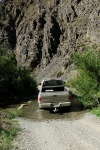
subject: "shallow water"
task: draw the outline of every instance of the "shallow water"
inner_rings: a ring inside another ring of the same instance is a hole
[[[24,105],[23,111],[24,111],[23,117],[26,118],[31,119],[37,121],[41,120],[45,120],[60,119],[67,119],[72,120],[76,119],[75,120],[80,118],[84,116],[88,110],[83,110],[83,107],[80,105],[79,105],[76,103],[75,102],[73,103],[72,104],[70,112],[67,111],[67,109],[65,110],[62,109],[55,113],[54,112],[50,110],[46,110],[40,109],[38,108],[38,104],[37,100],[33,100],[29,105],[28,103],[25,107]]]

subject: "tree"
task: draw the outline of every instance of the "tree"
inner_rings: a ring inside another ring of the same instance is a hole
[[[77,68],[79,75],[75,78],[72,80],[70,80],[68,84],[73,88],[73,87],[75,88],[77,93],[80,95],[79,99],[84,105],[85,106],[94,106],[99,104],[100,92],[100,50],[97,50],[93,48],[89,49],[85,47],[84,47],[82,52],[75,52],[71,58],[72,62],[77,66]]]
[[[18,98],[22,97],[36,94],[37,90],[37,85],[35,79],[30,76],[30,71],[28,69],[22,68],[17,66],[17,63],[15,58],[13,54],[14,53],[9,52],[5,52],[5,50],[1,49],[0,50],[0,103],[10,103],[14,102],[14,98],[16,97]]]

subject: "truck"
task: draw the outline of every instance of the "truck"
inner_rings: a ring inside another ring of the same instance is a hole
[[[54,109],[56,112],[56,108],[57,109],[64,107],[65,109],[65,106],[68,111],[70,110],[72,96],[71,98],[71,95],[69,91],[68,92],[64,84],[64,81],[62,79],[58,78],[49,78],[47,79],[43,79],[39,86],[38,101],[38,103],[39,109],[50,108]]]

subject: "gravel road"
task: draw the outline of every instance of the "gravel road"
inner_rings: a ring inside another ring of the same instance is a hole
[[[21,130],[17,138],[14,142],[13,144],[15,148],[12,149],[15,150],[100,150],[100,119],[98,118],[97,118],[88,112],[89,113],[86,113],[80,118],[76,120],[65,119],[61,120],[60,119],[56,120],[48,120],[36,121],[30,120],[23,118],[19,118],[19,126]]]

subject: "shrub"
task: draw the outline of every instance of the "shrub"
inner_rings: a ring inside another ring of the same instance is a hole
[[[12,111],[7,111],[6,109],[6,112],[3,108],[3,110],[0,110],[0,116],[1,114],[0,118],[1,116],[0,121],[0,149],[4,150],[8,149],[12,149],[12,148],[11,144],[14,138],[17,134],[18,130],[18,122],[19,121],[15,120],[15,116],[16,117],[20,115],[18,114],[16,109],[10,110]]]
[[[35,79],[30,76],[30,71],[27,69],[19,67],[17,67],[17,63],[13,54],[14,53],[7,53],[6,51],[6,54],[4,49],[4,54],[2,49],[0,49],[0,103],[10,103],[14,102],[14,98],[18,98],[26,96],[33,95],[37,92],[37,88]]]
[[[98,51],[94,49],[90,48],[92,49],[83,48],[83,51],[80,53],[74,53],[74,55],[72,57],[72,61],[77,67],[77,68],[79,75],[75,78],[72,80],[70,80],[68,84],[73,88],[75,88],[77,93],[82,96],[78,98],[84,105],[85,106],[94,106],[99,104],[100,82],[100,53],[99,49]]]
[[[92,109],[92,113],[97,116],[100,117],[100,106]]]

